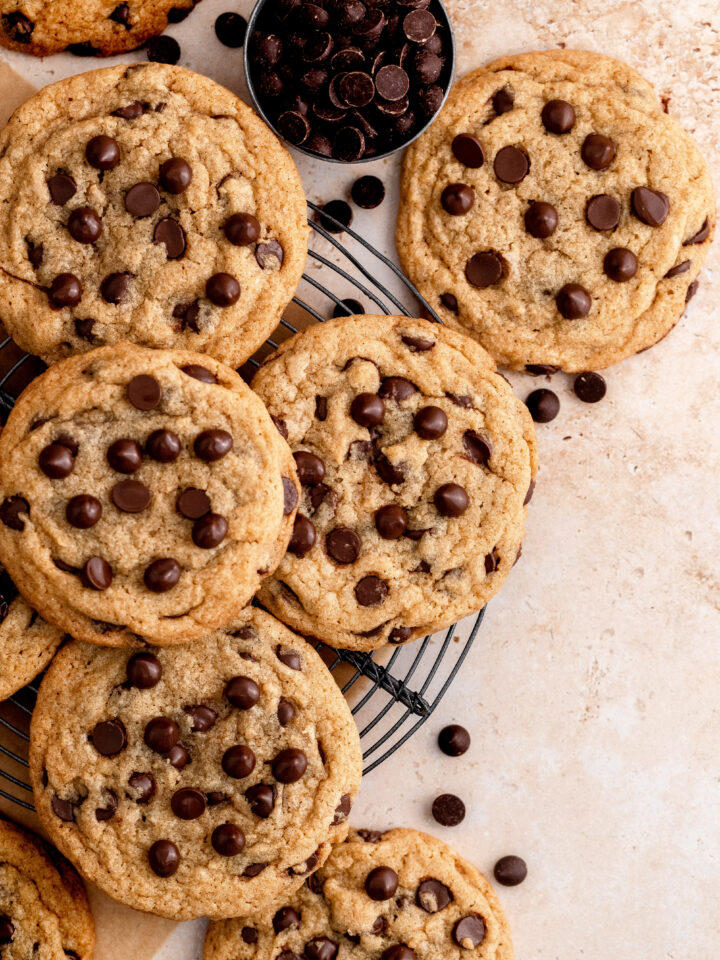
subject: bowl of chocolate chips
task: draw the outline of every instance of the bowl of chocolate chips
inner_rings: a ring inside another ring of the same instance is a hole
[[[455,58],[454,38],[450,21],[441,0],[259,0],[249,21],[244,58],[249,89],[259,113],[270,127],[291,146],[307,154],[340,163],[357,163],[385,157],[406,146],[422,133],[445,102],[452,80]]]

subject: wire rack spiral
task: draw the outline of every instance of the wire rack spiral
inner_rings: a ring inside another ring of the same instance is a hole
[[[359,729],[366,774],[384,762],[427,721],[447,691],[467,655],[483,619],[484,609],[472,620],[404,646],[383,648],[370,653],[334,649],[318,643],[318,650],[348,700]],[[263,360],[284,339],[313,322],[325,322],[328,310],[348,313],[347,301],[359,298],[366,312],[417,316],[418,303],[429,319],[442,321],[395,264],[356,233],[310,202],[311,217],[308,222],[321,249],[309,249],[308,265],[300,289],[272,337],[240,371],[248,380]],[[39,684],[39,679],[0,705],[0,797],[31,812],[33,808],[27,770],[28,729]],[[21,389],[44,369],[42,362],[20,350],[9,337],[0,335],[0,420],[4,423]],[[342,231],[359,247],[359,256],[370,255],[372,269],[336,237]],[[340,292],[335,292],[326,285],[331,280]]]

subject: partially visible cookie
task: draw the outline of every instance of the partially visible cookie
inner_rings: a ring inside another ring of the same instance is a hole
[[[82,882],[70,865],[56,852],[31,833],[5,820],[0,820],[0,953],[8,960],[91,960],[95,941],[94,923]]]
[[[236,367],[249,357],[274,329],[298,285],[306,259],[308,231],[304,190],[291,157],[257,115],[233,94],[207,78],[182,68],[155,63],[117,66],[68,78],[41,90],[15,112],[0,137],[0,295],[3,320],[11,336],[24,349],[50,361],[124,340],[156,348],[177,347],[205,352]]]
[[[261,585],[259,600],[292,628],[336,647],[369,650],[387,643],[402,643],[451,624],[482,607],[497,592],[518,557],[537,466],[535,432],[526,407],[516,397],[485,351],[468,337],[428,321],[386,316],[356,316],[316,325],[285,342],[259,370],[252,383],[293,449],[303,492],[289,548],[275,574]]]
[[[155,351],[125,343],[57,363],[28,386],[16,403],[0,439],[0,557],[23,596],[45,619],[77,638],[105,645],[168,644],[191,641],[232,620],[252,598],[259,584],[277,565],[290,537],[299,490],[292,455],[261,402],[233,370],[208,357],[184,351]]]
[[[716,221],[713,189],[706,163],[688,134],[665,112],[654,89],[635,70],[607,57],[584,51],[557,50],[508,56],[469,74],[455,86],[437,120],[406,152],[396,235],[397,249],[406,272],[445,322],[476,337],[500,365],[518,370],[551,367],[577,372],[602,368],[656,344],[675,326],[697,288],[697,278],[712,240]]]
[[[43,620],[19,595],[17,589],[5,570],[0,567],[0,701],[7,699],[27,684],[47,666],[63,639],[63,632]]]
[[[477,869],[446,844],[427,834],[407,829],[394,829],[385,833],[369,830],[352,831],[346,842],[336,847],[328,860],[282,908],[209,925],[203,960],[337,960],[489,960],[512,960],[514,955],[508,923],[489,883]]]
[[[187,16],[199,0],[62,0],[0,0],[0,45],[20,52],[42,57],[67,50],[82,55],[110,56],[135,49],[149,38],[163,32],[169,23],[178,23]]]
[[[197,644],[131,653],[71,643],[56,657],[41,686],[31,728],[30,769],[38,815],[52,838],[83,874],[116,899],[142,910],[177,919],[202,916],[225,917],[257,911],[291,897],[310,872],[326,861],[332,845],[347,835],[347,818],[360,783],[361,755],[357,730],[343,695],[315,650],[265,612],[250,607],[234,623]]]

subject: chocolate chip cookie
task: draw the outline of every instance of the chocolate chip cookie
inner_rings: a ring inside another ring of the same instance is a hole
[[[352,831],[346,842],[336,847],[327,861],[282,908],[209,925],[203,960],[327,960],[481,960],[512,960],[514,953],[507,921],[489,883],[477,869],[447,845],[427,834],[407,829],[395,829],[385,833],[369,830]]]
[[[583,51],[558,50],[506,57],[470,74],[456,85],[437,121],[406,153],[396,240],[404,269],[447,324],[473,334],[501,365],[518,370],[547,365],[573,372],[602,368],[656,344],[677,323],[694,291],[715,229],[715,203],[707,166],[687,133],[664,112],[655,90],[631,68],[606,57]]]
[[[45,619],[79,639],[112,646],[151,642],[163,645],[191,641],[232,620],[252,597],[262,579],[276,567],[290,538],[299,489],[291,453],[261,403],[233,370],[206,356],[184,351],[158,351],[123,343],[61,361],[30,384],[17,401],[0,439],[0,557],[24,597]]]
[[[179,920],[206,915],[219,918],[254,912],[293,896],[309,873],[326,861],[333,843],[343,840],[348,830],[347,818],[360,781],[361,759],[358,733],[342,694],[314,649],[266,613],[250,607],[233,623],[201,643],[135,653],[71,643],[60,652],[43,680],[31,726],[30,767],[37,811],[51,837],[87,878],[129,906]]]
[[[170,23],[178,23],[187,16],[199,0],[91,0],[0,0],[0,45],[20,52],[42,57],[64,51],[84,56],[109,56],[135,49],[150,37],[160,34]]]
[[[231,93],[209,79],[181,68],[154,63],[112,67],[66,79],[42,90],[16,111],[0,137],[0,300],[6,329],[22,348],[50,360],[125,340],[157,348],[178,347],[202,351],[236,367],[251,355],[276,326],[299,281],[306,258],[308,232],[304,192],[291,157],[252,110]]]
[[[91,960],[95,941],[94,923],[82,882],[73,869],[60,855],[31,833],[5,820],[0,820],[0,953],[9,960]]]
[[[16,587],[5,570],[0,567],[0,700],[5,700],[26,685],[47,666],[63,639],[63,632],[45,621],[20,597]]]
[[[314,326],[290,339],[260,367],[253,384],[292,448],[303,492],[288,551],[273,577],[263,582],[258,599],[292,628],[337,647],[370,650],[386,643],[403,643],[450,624],[481,608],[502,584],[518,556],[536,468],[536,443],[531,418],[484,350],[466,336],[428,322],[401,317],[365,316],[340,319]]]

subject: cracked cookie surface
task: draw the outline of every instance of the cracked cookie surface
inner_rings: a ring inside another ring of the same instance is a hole
[[[61,651],[43,680],[32,722],[30,764],[37,811],[48,833],[82,873],[115,898],[136,908],[180,920],[199,916],[226,917],[259,910],[293,893],[348,832],[347,818],[360,782],[361,758],[358,733],[345,700],[316,651],[264,611],[249,607],[235,622],[200,643],[134,653],[71,643]]]
[[[0,137],[0,293],[7,332],[28,352],[53,360],[123,340],[157,348],[179,347],[207,353],[238,367],[272,332],[297,286],[305,262],[308,232],[304,191],[291,157],[256,114],[233,94],[207,78],[181,68],[152,63],[113,67],[66,79],[40,91],[16,111]]]
[[[58,853],[29,832],[5,820],[0,820],[0,942],[3,956],[11,960],[65,960],[69,957],[79,960],[91,960],[95,939],[94,923],[82,882],[73,869]]]
[[[233,370],[206,356],[184,351],[155,351],[125,343],[70,358],[55,365],[29,385],[17,401],[0,438],[0,557],[21,593],[44,618],[79,639],[111,646],[153,642],[161,645],[191,641],[232,620],[253,596],[261,580],[278,564],[290,536],[299,489],[290,450],[277,431],[261,402]]]
[[[293,960],[300,957],[315,960],[510,960],[514,954],[507,920],[487,879],[471,864],[459,856],[450,846],[431,836],[417,831],[399,828],[383,833],[370,830],[352,830],[345,843],[337,845],[325,865],[309,878],[305,886],[280,909],[209,925],[203,960]]]
[[[501,366],[520,370],[540,366],[579,371],[602,368],[656,344],[677,323],[697,288],[697,278],[711,243],[715,224],[715,203],[707,166],[688,134],[664,112],[653,87],[628,66],[592,52],[563,50],[507,56],[473,72],[457,83],[435,124],[408,149],[405,157],[396,234],[397,251],[407,273],[446,323],[477,338]]]
[[[42,57],[68,50],[84,56],[92,55],[109,56],[133,50],[149,38],[162,33],[169,23],[178,23],[187,16],[199,0],[85,0],[0,0],[0,45],[16,51]]]
[[[260,367],[252,383],[293,450],[303,491],[288,551],[274,575],[263,583],[258,595],[261,602],[292,628],[336,647],[370,650],[389,642],[401,643],[449,625],[482,607],[501,585],[518,556],[537,463],[535,436],[530,416],[485,351],[471,339],[439,325],[402,317],[360,316],[318,324],[290,339]]]

